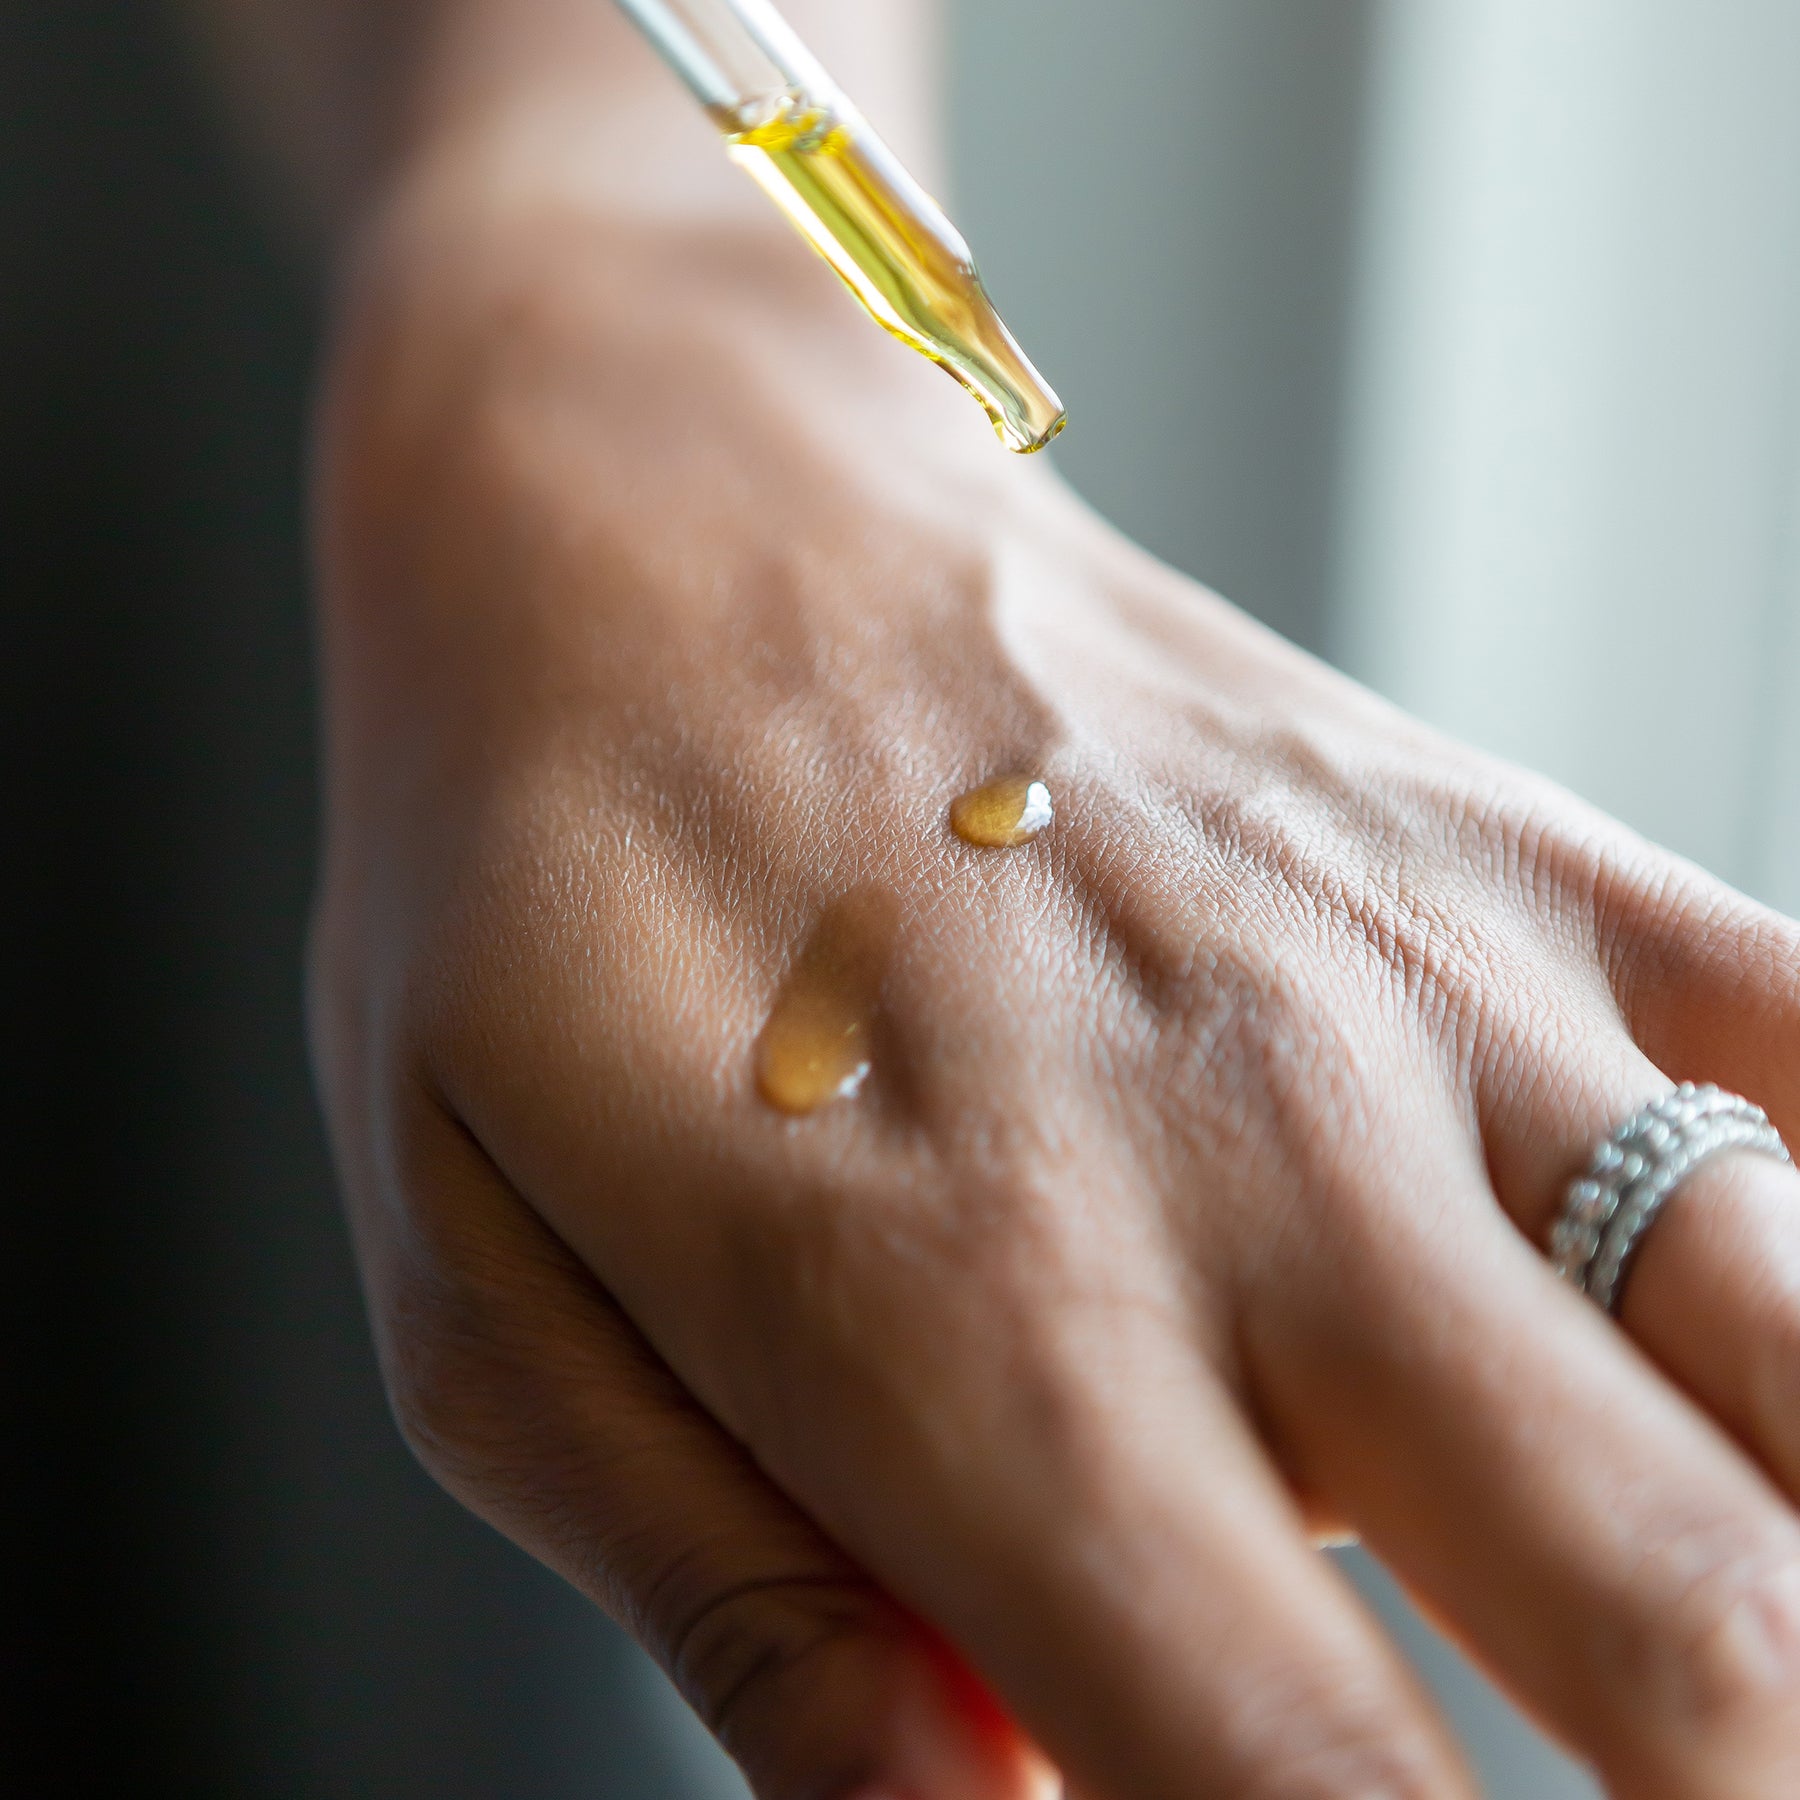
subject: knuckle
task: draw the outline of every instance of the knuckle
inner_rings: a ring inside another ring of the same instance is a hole
[[[1595,911],[1599,946],[1613,986],[1629,1013],[1637,1013],[1657,997],[1717,979],[1737,954],[1741,937],[1735,926],[1736,897],[1722,884],[1698,872],[1648,855],[1625,863],[1610,863],[1600,884]]]
[[[460,1493],[486,1459],[480,1426],[485,1336],[477,1310],[439,1281],[414,1279],[389,1299],[382,1322],[383,1366],[390,1406],[402,1438],[416,1459],[440,1484]]]
[[[1726,1735],[1770,1714],[1792,1716],[1796,1691],[1800,1691],[1800,1551],[1791,1546],[1722,1560],[1692,1581],[1666,1617],[1673,1622],[1659,1635],[1656,1654],[1664,1667],[1668,1701],[1706,1735]]]
[[[1493,884],[1482,895],[1470,884],[1470,867],[1517,866],[1518,854],[1500,842],[1529,829],[1497,807],[1490,816],[1475,815],[1468,797],[1456,788],[1412,784],[1377,798],[1365,797],[1351,814],[1314,822],[1310,829],[1265,831],[1257,860],[1287,903],[1279,909],[1289,929],[1313,938],[1317,962],[1361,975],[1374,972],[1408,999],[1430,1005],[1436,994],[1457,991],[1484,961],[1479,915],[1492,910]]]
[[[865,1580],[845,1572],[802,1570],[759,1575],[710,1592],[696,1602],[687,1596],[679,1571],[671,1574],[651,1601],[652,1639],[672,1679],[709,1729],[740,1760],[755,1761],[769,1729],[796,1714],[799,1695],[829,1692],[825,1663],[863,1648],[876,1653],[900,1647],[903,1630]]]
[[[614,1353],[632,1354],[628,1326],[617,1325],[617,1339],[599,1358],[570,1357],[567,1339],[551,1325],[521,1321],[496,1284],[530,1277],[530,1270],[415,1275],[404,1298],[385,1297],[378,1326],[388,1402],[402,1440],[426,1473],[450,1495],[552,1567],[606,1610],[622,1617],[632,1612],[630,1578],[645,1559],[647,1539],[637,1520],[632,1485],[656,1466],[654,1449],[621,1412],[618,1430],[594,1436],[590,1403],[616,1373]],[[587,1322],[610,1334],[616,1327],[604,1311]],[[553,1296],[545,1320],[556,1318]]]
[[[1359,886],[1340,885],[1332,896],[1332,921],[1339,934],[1372,961],[1400,996],[1429,1010],[1434,1003],[1468,985],[1470,973],[1481,956],[1467,926],[1441,899],[1396,880]]]
[[[1247,959],[1211,1005],[1204,1047],[1210,1112],[1251,1111],[1282,1113],[1309,1110],[1331,1063],[1339,996],[1332,994],[1320,971],[1301,967],[1279,947]]]
[[[558,1384],[543,1377],[546,1366],[553,1366],[561,1311],[554,1283],[540,1283],[544,1268],[526,1256],[466,1243],[414,1248],[402,1258],[394,1258],[372,1288],[382,1371],[391,1410],[404,1442],[430,1475],[459,1499],[485,1513],[497,1499],[518,1506],[522,1447],[529,1447],[529,1466],[546,1478],[553,1473],[561,1437],[555,1396]]]
[[[1246,1800],[1401,1800],[1441,1800],[1446,1793],[1462,1791],[1434,1734],[1423,1722],[1382,1697],[1365,1692],[1359,1701],[1355,1689],[1367,1683],[1352,1681],[1340,1684],[1329,1702],[1279,1708],[1244,1780],[1231,1790]]]
[[[1336,1745],[1304,1758],[1289,1758],[1254,1775],[1237,1791],[1244,1800],[1441,1800],[1446,1791],[1441,1774],[1429,1770],[1422,1760],[1409,1758],[1402,1746]]]
[[[1586,936],[1597,908],[1606,897],[1643,882],[1653,867],[1670,868],[1674,860],[1655,851],[1642,839],[1543,780],[1510,770],[1503,786],[1469,795],[1450,811],[1457,825],[1451,843],[1463,861],[1514,893],[1542,914],[1581,922]]]

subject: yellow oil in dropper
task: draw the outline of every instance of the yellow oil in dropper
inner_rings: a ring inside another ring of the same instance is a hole
[[[749,126],[728,114],[720,117],[731,157],[750,174],[843,280],[874,319],[901,342],[939,364],[983,405],[1004,445],[1018,453],[1032,453],[1047,444],[1067,422],[1062,404],[1020,349],[984,290],[966,241],[855,111],[823,107],[792,90],[764,117]]]

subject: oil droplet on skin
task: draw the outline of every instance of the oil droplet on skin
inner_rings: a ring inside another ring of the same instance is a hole
[[[873,1068],[873,1039],[891,942],[894,904],[886,894],[864,891],[850,895],[827,909],[783,981],[755,1049],[755,1075],[758,1092],[769,1105],[791,1116],[802,1116],[857,1093]]]
[[[972,845],[996,848],[1015,848],[1031,842],[1053,822],[1054,810],[1047,784],[1027,775],[1014,774],[998,778],[957,797],[950,807],[950,823],[956,835]]]

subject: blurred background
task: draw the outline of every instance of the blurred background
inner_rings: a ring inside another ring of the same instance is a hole
[[[151,0],[9,0],[0,7],[0,572],[6,1038],[7,1491],[14,1503],[0,1780],[8,1794],[308,1800],[726,1800],[734,1781],[653,1672],[580,1602],[440,1496],[406,1458],[385,1416],[307,1087],[297,996],[315,807],[301,512],[303,421],[316,322],[306,277],[271,238],[185,50]],[[1158,551],[1436,722],[1544,769],[1745,887],[1800,911],[1800,723],[1787,703],[1800,653],[1800,9],[1783,0],[951,0],[958,211],[1006,311],[1073,409],[1060,464],[1103,510]],[[1439,1686],[1500,1800],[1556,1800],[1592,1792],[1353,1559],[1350,1567]]]

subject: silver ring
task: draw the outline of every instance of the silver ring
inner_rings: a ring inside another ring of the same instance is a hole
[[[1673,1193],[1704,1161],[1730,1150],[1748,1150],[1790,1163],[1787,1147],[1760,1106],[1716,1087],[1685,1083],[1642,1108],[1600,1142],[1586,1171],[1568,1185],[1563,1208],[1551,1235],[1549,1253],[1558,1274],[1607,1312],[1615,1314],[1623,1282],[1642,1238]]]

